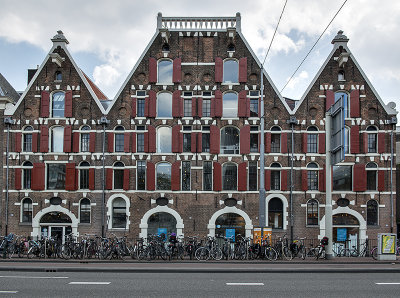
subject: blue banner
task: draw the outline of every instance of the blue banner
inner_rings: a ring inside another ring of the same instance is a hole
[[[167,238],[167,228],[158,228],[158,235],[161,236],[159,235],[164,234],[164,240],[168,239]]]
[[[226,229],[225,232],[225,237],[233,240],[234,242],[235,240],[235,229]]]
[[[337,241],[346,241],[347,239],[347,228],[337,228]]]

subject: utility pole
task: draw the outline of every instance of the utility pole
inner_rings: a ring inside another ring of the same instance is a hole
[[[101,210],[102,216],[101,220],[102,228],[102,237],[106,236],[105,230],[106,232],[105,225],[105,145],[106,131],[106,127],[110,122],[111,121],[107,120],[106,116],[102,116],[99,123],[103,125],[103,129],[102,158],[102,201]]]
[[[326,132],[326,189],[325,212],[325,236],[329,238],[328,244],[326,247],[326,259],[333,259],[332,246],[333,239],[332,226],[332,176],[331,147],[332,122],[332,116],[330,112],[326,112],[325,116],[326,122],[325,126]]]
[[[6,184],[5,182],[6,190],[5,211],[5,235],[8,235],[8,222],[9,216],[8,217],[9,210],[8,212],[9,202],[9,155],[10,135],[10,126],[16,123],[15,122],[11,117],[6,117],[5,119],[4,117],[4,122],[7,126],[7,130],[6,151]]]
[[[260,128],[261,132],[260,149],[260,173],[259,202],[259,225],[261,228],[261,236],[263,236],[263,229],[266,225],[266,221],[265,190],[265,182],[264,178],[265,172],[265,153],[264,134],[265,136],[264,127],[264,95],[263,88],[264,90],[263,77],[263,66],[261,63],[260,72],[261,79],[260,94],[261,98],[260,103]]]

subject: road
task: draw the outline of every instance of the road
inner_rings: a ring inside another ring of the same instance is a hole
[[[399,297],[400,289],[400,273],[292,273],[288,274],[278,273],[163,273],[108,273],[76,272],[62,272],[50,273],[1,271],[0,276],[0,297],[124,297],[251,297],[255,296],[272,297]]]

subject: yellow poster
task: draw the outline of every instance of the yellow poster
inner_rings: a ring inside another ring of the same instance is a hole
[[[397,238],[393,235],[382,235],[382,254],[395,254],[395,238]]]

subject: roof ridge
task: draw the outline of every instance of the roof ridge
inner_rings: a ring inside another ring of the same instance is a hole
[[[81,68],[78,69],[81,71],[85,78],[88,82],[94,93],[95,93],[99,100],[110,100],[100,89],[86,74]]]

